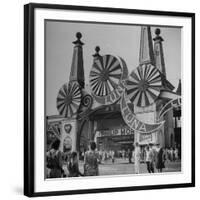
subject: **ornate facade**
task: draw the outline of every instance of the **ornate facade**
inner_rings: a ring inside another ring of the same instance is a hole
[[[173,146],[178,143],[180,143],[181,131],[177,129],[177,114],[180,118],[180,109],[171,109],[163,115],[159,115],[166,103],[180,95],[179,89],[173,93],[174,87],[167,79],[164,57],[163,46],[163,39],[160,35],[160,29],[156,29],[154,39],[152,40],[151,30],[150,26],[141,26],[141,32],[139,58],[139,62],[138,67],[128,74],[128,69],[125,62],[122,58],[110,55],[100,55],[100,48],[96,46],[93,58],[93,65],[90,72],[89,84],[85,84],[83,54],[83,43],[81,40],[81,33],[76,34],[77,39],[74,43],[74,48],[71,71],[69,78],[69,82],[63,85],[59,91],[57,99],[57,106],[60,116],[51,116],[47,117],[47,136],[52,135],[61,139],[61,151],[67,151],[71,150],[84,151],[87,147],[90,140],[95,140],[99,149],[114,150],[118,150],[132,148],[134,142],[138,142],[142,147],[150,143],[157,144],[168,147]],[[55,125],[58,133],[55,133]]]

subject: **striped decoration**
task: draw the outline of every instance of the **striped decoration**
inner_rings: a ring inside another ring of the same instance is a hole
[[[104,55],[95,60],[91,70],[90,73],[89,78],[90,86],[94,95],[101,97],[110,94],[113,90],[117,88],[122,76],[122,69],[119,60],[115,57],[111,55]]]
[[[159,96],[161,87],[162,85],[161,76],[159,71],[157,68],[150,64],[143,64],[138,67],[130,74],[129,78],[126,82],[127,94],[131,102],[135,104],[136,106],[140,107],[144,107],[148,106],[153,103],[158,96]]]
[[[57,108],[60,114],[61,115],[65,117],[71,117],[75,114],[76,114],[78,109],[80,105],[81,99],[81,91],[78,83],[74,82],[70,83],[67,83],[63,85],[59,91],[57,98]]]

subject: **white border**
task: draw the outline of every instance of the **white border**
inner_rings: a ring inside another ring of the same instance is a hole
[[[179,17],[153,16],[149,15],[125,14],[108,13],[87,11],[74,11],[64,10],[42,9],[36,9],[35,12],[35,149],[35,192],[45,192],[70,190],[103,188],[120,187],[137,186],[152,185],[173,184],[183,183],[191,183],[191,18]],[[182,26],[182,77],[183,101],[182,111],[183,115],[182,119],[183,123],[182,134],[182,147],[184,151],[182,162],[182,173],[173,173],[162,175],[144,176],[140,175],[136,176],[136,175],[109,177],[87,178],[67,179],[44,180],[44,138],[43,136],[44,130],[44,57],[44,19],[49,19],[66,20],[103,22],[139,24],[150,24],[172,26]]]

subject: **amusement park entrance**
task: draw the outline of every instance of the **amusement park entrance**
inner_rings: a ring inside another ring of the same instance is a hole
[[[97,144],[97,149],[100,151],[115,151],[116,153],[123,150],[133,149],[134,137],[134,131],[129,128],[124,121],[121,115],[119,105],[115,105],[109,106],[105,106],[105,108],[100,110],[89,116],[89,120],[85,123],[81,131],[80,136],[80,144],[79,148],[81,152],[87,150],[89,143],[89,141],[94,140]]]

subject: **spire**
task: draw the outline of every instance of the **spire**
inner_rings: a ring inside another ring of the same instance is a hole
[[[179,82],[176,92],[178,95],[181,95],[181,79],[179,79]]]
[[[149,63],[153,64],[153,66],[155,62],[154,61],[153,46],[151,32],[150,26],[142,26],[141,29],[140,47],[139,62],[140,64]]]
[[[70,76],[69,78],[70,82],[75,81],[77,81],[82,88],[84,88],[85,81],[84,76],[83,58],[83,54],[82,45],[84,45],[84,43],[80,40],[82,36],[83,35],[79,32],[77,32],[76,35],[77,40],[72,43],[75,44],[73,54],[71,69]]]
[[[165,77],[166,77],[166,72],[164,58],[163,47],[162,42],[164,41],[162,37],[160,35],[161,32],[160,29],[157,28],[155,31],[156,37],[152,40],[154,40],[154,48],[155,64],[156,66]]]

